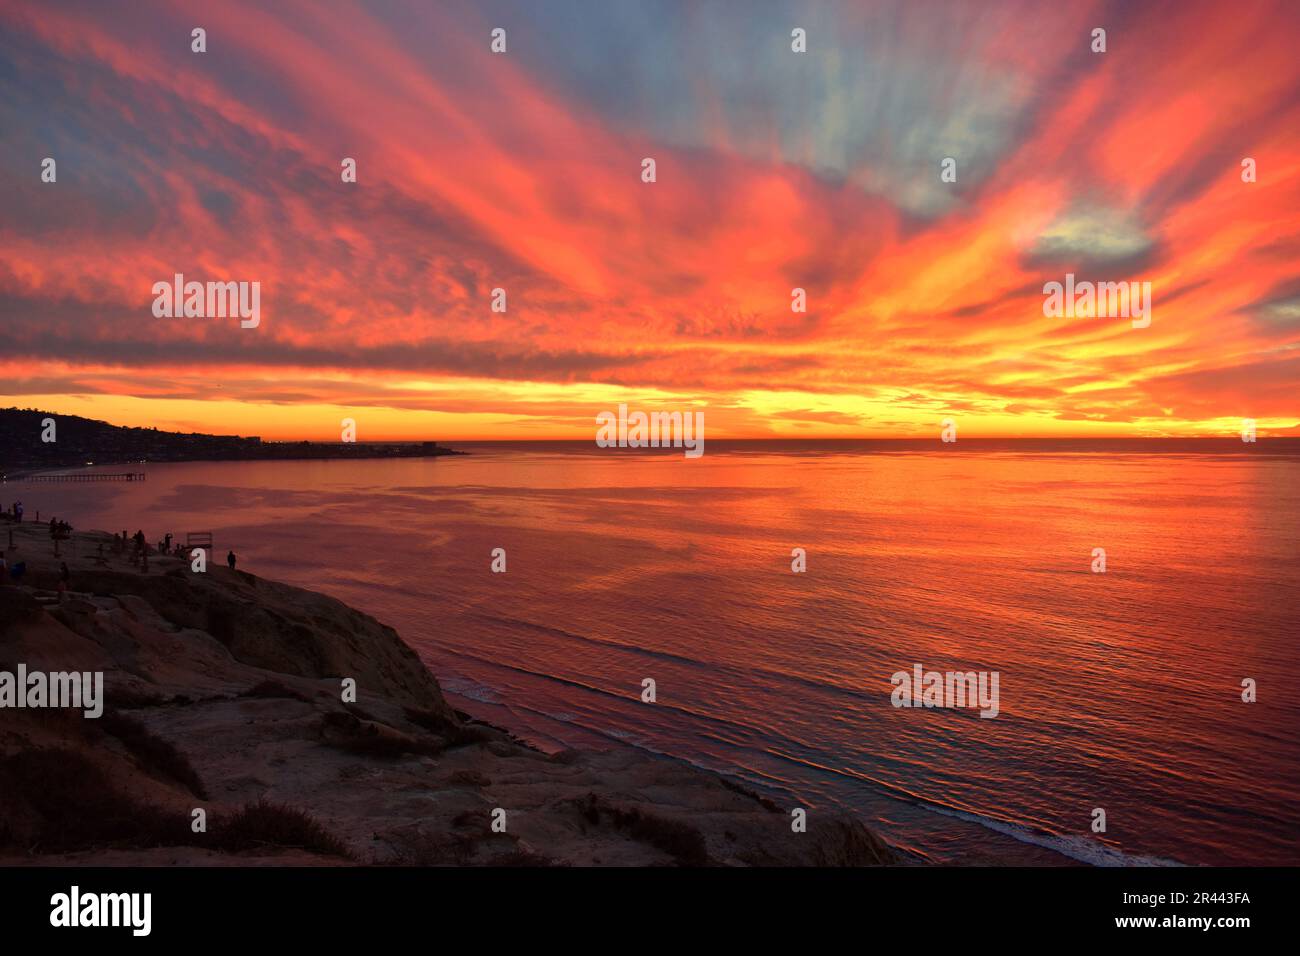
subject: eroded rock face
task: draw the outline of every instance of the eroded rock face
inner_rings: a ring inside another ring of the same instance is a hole
[[[87,557],[73,567],[73,590],[60,605],[41,585],[53,583],[58,561],[23,547],[33,573],[23,587],[0,587],[0,670],[21,660],[31,669],[104,671],[106,716],[97,722],[68,711],[0,711],[0,863],[154,864],[284,863],[446,865],[866,865],[896,862],[890,849],[857,821],[810,813],[807,833],[792,833],[789,809],[684,763],[627,749],[547,755],[523,745],[506,732],[456,715],[417,656],[393,630],[329,597],[220,568],[192,575],[177,562],[153,561],[146,576],[120,557],[104,564]],[[344,704],[339,685],[344,675],[357,680],[357,702]],[[196,808],[204,811],[208,829],[196,833],[191,825]],[[92,536],[78,552],[89,556],[99,539]],[[491,825],[500,812],[504,833]]]
[[[174,559],[152,559],[154,572],[146,576],[126,569],[88,567],[77,570],[75,582],[78,591],[112,595],[137,614],[143,605],[174,626],[205,632],[226,646],[236,661],[279,673],[312,678],[353,678],[362,692],[384,696],[412,707],[438,712],[454,723],[455,717],[435,680],[412,649],[391,628],[333,598],[217,566],[202,574],[189,573],[188,566]]]

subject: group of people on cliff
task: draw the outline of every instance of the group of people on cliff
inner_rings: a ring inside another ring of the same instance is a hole
[[[115,553],[122,554],[129,544],[133,546],[132,559],[141,563],[141,567],[147,571],[150,548],[143,530],[139,528],[133,536],[125,530],[113,536],[113,545]],[[0,550],[0,585],[14,583],[22,576],[26,569],[26,562],[9,565],[6,550]],[[74,528],[69,522],[51,516],[48,526],[51,538],[55,539],[57,556],[57,541],[67,539]],[[157,545],[156,554],[182,556],[184,550],[178,542],[173,550],[173,535],[169,531]],[[64,595],[70,586],[71,572],[66,562],[61,560],[57,587],[59,604],[63,602]],[[8,520],[21,522],[23,511],[22,502],[15,502],[10,508],[0,511],[0,516]],[[229,550],[225,561],[232,571],[236,569],[237,558],[233,550]],[[101,543],[99,552],[102,561],[103,547]]]
[[[136,560],[147,560],[147,554],[152,553],[147,543],[143,530],[137,530],[136,534],[130,537],[125,529],[120,536],[114,533],[114,545],[117,553],[121,553],[126,547],[129,541],[133,546],[133,555]],[[182,556],[184,552],[184,548],[178,541],[173,548],[173,534],[169,532],[156,545],[156,554]],[[227,566],[232,570],[236,569],[237,557],[231,549],[226,556]]]

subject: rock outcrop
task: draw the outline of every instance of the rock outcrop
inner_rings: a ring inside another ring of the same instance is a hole
[[[896,862],[892,852],[858,821],[826,814],[810,813],[807,833],[792,833],[788,810],[716,774],[631,749],[547,755],[450,708],[433,676],[393,630],[331,598],[218,566],[196,575],[179,559],[151,558],[147,574],[107,547],[111,535],[78,535],[71,590],[56,603],[57,562],[44,529],[21,528],[10,561],[25,560],[28,572],[16,583],[0,584],[0,670],[103,671],[105,715],[96,721],[75,710],[0,709],[0,863],[150,864],[663,865],[866,865]],[[342,679],[356,680],[356,704],[342,701]]]

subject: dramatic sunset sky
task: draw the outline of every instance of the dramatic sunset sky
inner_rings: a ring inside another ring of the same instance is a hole
[[[1266,434],[1297,434],[1300,404],[1300,3],[1280,2],[706,2],[607,0],[514,2],[0,2],[0,403],[166,428],[337,441],[342,417],[357,420],[357,439],[591,438],[601,409],[703,409],[710,437],[933,437],[951,416],[965,435],[1236,435],[1247,416]],[[242,330],[237,320],[154,318],[152,284],[179,271],[190,279],[260,281],[261,327]],[[1042,285],[1070,272],[1082,279],[1151,281],[1154,320],[1044,318]],[[507,54],[489,51],[491,28],[507,29]],[[208,53],[191,53],[191,28],[206,28]],[[341,182],[341,158],[357,159],[358,183]],[[808,313],[791,312],[791,288],[807,289]],[[941,160],[957,159],[958,183],[940,182]],[[790,51],[792,28],[807,29],[808,53]],[[490,311],[492,288],[507,289],[508,312]],[[1092,28],[1107,29],[1107,53],[1090,51]],[[642,157],[656,159],[658,182],[641,182]],[[56,158],[57,183],[40,182],[43,158]],[[1241,182],[1242,158],[1257,161],[1258,183]]]

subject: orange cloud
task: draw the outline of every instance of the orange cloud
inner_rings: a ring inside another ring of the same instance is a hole
[[[1195,4],[1134,9],[1109,25],[1108,53],[1090,53],[1088,32],[1105,7],[1055,11],[1013,2],[974,22],[944,3],[891,20],[888,11],[828,10],[842,27],[795,72],[781,41],[756,47],[701,14],[710,56],[689,55],[691,101],[649,96],[674,85],[673,62],[571,66],[521,6],[512,20],[510,54],[488,51],[488,22],[472,7],[258,7],[234,2],[203,11],[211,51],[189,53],[190,13],[63,12],[16,3],[0,11],[2,66],[33,78],[0,114],[8,135],[0,159],[15,202],[0,224],[1,400],[143,423],[292,437],[329,437],[340,410],[366,408],[378,437],[589,437],[593,412],[621,400],[713,408],[720,436],[931,436],[944,415],[961,414],[966,434],[1219,434],[1252,416],[1263,433],[1294,427],[1300,292],[1293,269],[1300,246],[1300,105],[1294,104],[1296,14],[1283,2],[1232,10]],[[222,320],[155,320],[150,311],[152,282],[173,276],[261,282],[264,323],[254,332]],[[1065,276],[1152,283],[1153,323],[1139,330],[1121,318],[1045,318],[1042,285]],[[669,41],[637,34],[609,11],[592,34],[633,46]],[[936,21],[973,31],[965,47],[936,40]],[[879,73],[857,64],[855,43],[880,43]],[[39,182],[39,161],[58,153],[58,183]],[[342,157],[358,159],[359,182],[339,180]],[[958,159],[958,183],[939,181],[944,156]],[[1240,161],[1256,159],[1259,182],[1242,182]],[[656,158],[657,182],[639,180],[644,156]],[[806,289],[808,312],[791,311],[792,288]],[[508,292],[506,313],[489,308],[493,288]]]

